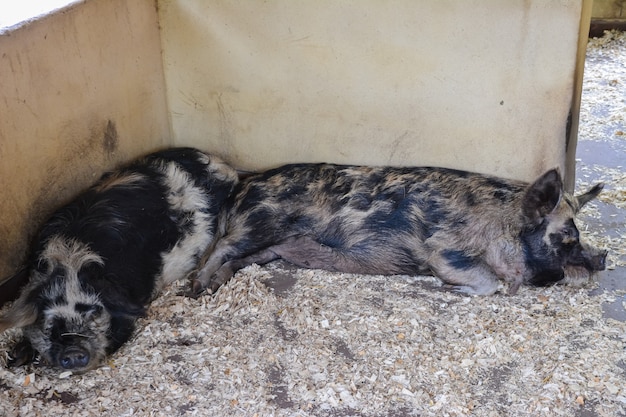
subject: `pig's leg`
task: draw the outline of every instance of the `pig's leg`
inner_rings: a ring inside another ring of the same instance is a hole
[[[300,236],[287,239],[279,244],[271,246],[246,257],[231,260],[224,263],[220,266],[204,287],[214,291],[229,280],[234,274],[238,270],[254,263],[264,264],[277,259],[282,259],[299,267],[318,269],[336,272],[357,273],[371,273],[367,265],[342,253],[320,243],[314,239],[306,236]]]
[[[217,242],[214,248],[208,249],[203,257],[198,264],[198,268],[190,274],[191,287],[190,292],[185,295],[192,297],[198,297],[205,289],[209,288],[213,275],[226,263],[231,259],[236,259],[240,256],[242,251],[237,248],[235,240],[224,237]],[[226,282],[231,276],[222,278],[222,282]],[[211,288],[215,287],[211,284]]]
[[[336,272],[368,274],[390,274],[399,273],[395,267],[390,267],[394,260],[388,259],[381,268],[381,264],[380,259],[374,259],[371,255],[365,254],[361,251],[355,251],[348,248],[333,248],[323,244],[311,237],[307,236],[299,236],[288,240],[270,248],[274,253],[284,260],[293,264],[299,267],[317,269],[322,269],[327,271]]]
[[[496,292],[498,287],[498,277],[494,272],[477,257],[473,257],[466,254],[461,251],[451,250],[443,250],[433,254],[429,259],[429,264],[435,276],[442,280],[447,288],[453,291],[474,295],[490,295]]]
[[[355,267],[348,262],[343,255],[330,247],[322,244],[310,237],[304,236],[299,236],[287,240],[278,245],[269,248],[282,259],[299,267],[315,269],[321,269],[329,271],[346,272],[350,272]]]
[[[233,259],[223,263],[214,273],[207,282],[205,287],[214,292],[218,288],[229,280],[234,274],[238,270],[254,263],[262,265],[277,259],[282,259],[295,265],[300,267],[325,269],[326,270],[348,272],[340,264],[341,256],[330,248],[319,243],[311,238],[302,236],[298,237],[289,238],[279,244],[271,246],[245,257]]]
[[[213,293],[221,286],[230,280],[236,271],[252,264],[256,263],[260,265],[267,263],[280,258],[271,248],[267,248],[244,258],[234,259],[226,262],[212,275],[207,283],[203,288],[210,290]],[[193,290],[196,290],[195,285]]]
[[[29,340],[23,339],[18,341],[11,351],[8,355],[7,366],[12,367],[18,367],[32,362],[36,357],[37,353],[32,346]]]
[[[238,239],[230,239],[226,237],[218,241],[215,247],[199,264],[204,265],[197,270],[191,280],[191,292],[189,296],[197,296],[207,289],[214,292],[222,285],[229,281],[236,271],[254,263],[264,264],[283,257],[287,261],[299,266],[314,268],[323,268],[323,261],[314,261],[313,264],[308,264],[308,257],[314,257],[315,253],[319,251],[320,245],[311,239],[303,237],[289,238],[279,244],[263,248],[237,248]],[[253,251],[251,255],[241,257],[242,253]],[[290,254],[290,250],[299,252],[300,256]]]

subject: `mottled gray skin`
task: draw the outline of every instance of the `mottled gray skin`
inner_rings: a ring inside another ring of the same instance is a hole
[[[494,294],[500,279],[510,283],[509,293],[514,294],[522,284],[546,285],[565,280],[568,268],[578,276],[604,268],[606,252],[582,246],[573,219],[581,206],[598,195],[602,188],[600,183],[581,196],[573,197],[564,192],[558,170],[550,170],[531,184],[463,171],[430,167],[411,168],[344,166],[328,164],[294,164],[251,176],[239,183],[224,209],[221,234],[213,249],[206,253],[193,284],[193,292],[199,293],[206,289],[214,291],[239,269],[252,263],[260,264],[281,258],[298,266],[358,274],[434,274],[453,290],[471,294]]]
[[[213,241],[217,228],[218,214],[224,201],[238,180],[237,173],[218,158],[190,148],[174,148],[155,153],[108,174],[74,200],[54,213],[44,225],[35,240],[32,259],[27,265],[29,282],[11,308],[0,319],[0,332],[13,327],[23,328],[24,339],[10,353],[10,365],[28,364],[38,354],[50,365],[78,373],[97,367],[131,337],[137,318],[143,315],[150,302],[165,285],[187,276]]]

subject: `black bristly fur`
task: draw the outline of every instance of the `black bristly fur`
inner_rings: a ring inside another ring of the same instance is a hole
[[[171,248],[181,237],[178,224],[171,219],[171,210],[165,197],[167,190],[163,183],[163,174],[143,165],[136,165],[120,170],[121,175],[140,173],[147,179],[128,187],[112,187],[103,192],[92,188],[55,213],[39,235],[38,258],[42,255],[48,241],[53,237],[60,236],[68,240],[79,240],[107,261],[102,265],[90,264],[79,271],[79,279],[85,291],[99,294],[101,300],[108,309],[113,309],[120,315],[137,316],[144,312],[143,306],[150,300],[156,285],[155,278],[161,267],[161,253]]]
[[[218,224],[218,213],[238,180],[236,171],[217,158],[192,148],[176,148],[154,153],[104,176],[93,186],[53,214],[43,227],[35,240],[33,255],[28,266],[30,281],[12,307],[0,320],[0,331],[13,327],[23,327],[25,339],[14,348],[12,363],[18,365],[31,361],[35,351],[49,364],[81,373],[100,365],[106,356],[116,351],[131,337],[137,318],[144,315],[150,302],[164,286],[187,275],[195,266],[200,257],[213,243]]]

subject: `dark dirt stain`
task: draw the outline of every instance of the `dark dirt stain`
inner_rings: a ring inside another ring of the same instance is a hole
[[[617,268],[613,270],[606,270],[601,272],[598,277],[598,287],[591,290],[589,293],[591,296],[600,294],[606,291],[613,292],[618,291],[622,291],[626,290],[626,269],[622,268]]]
[[[621,369],[624,376],[626,377],[626,360],[619,360],[621,361],[617,362],[617,366]]]
[[[280,268],[272,271],[272,276],[262,282],[265,285],[273,291],[275,295],[284,298],[288,296],[293,286],[297,283],[297,279],[292,272],[298,269],[290,264],[283,262],[277,263]]]
[[[365,414],[353,408],[347,407],[349,408],[337,409],[325,410],[320,412],[318,409],[314,409],[315,413],[313,414],[320,417],[418,417],[419,415],[413,410],[409,408],[405,407],[401,407],[390,410],[387,414],[377,414],[371,415]]]
[[[288,341],[293,341],[297,339],[298,335],[297,331],[288,329],[284,327],[284,325],[281,320],[277,317],[275,317],[273,324],[274,326],[277,330],[280,337],[284,340],[290,342]]]
[[[492,368],[490,376],[488,377],[487,386],[495,393],[499,393],[497,402],[499,411],[503,413],[507,412],[506,405],[508,402],[506,395],[502,393],[502,391],[507,392],[501,389],[504,384],[510,379],[517,364],[510,362],[497,367]]]
[[[365,299],[369,302],[369,303],[377,309],[381,309],[384,307],[385,303],[385,299],[381,297],[372,296]]]
[[[586,319],[582,321],[581,322],[580,326],[582,327],[591,328],[595,327],[596,323],[595,320],[590,319]]]
[[[192,378],[182,370],[175,374],[176,380],[178,381],[182,384],[189,386],[193,386],[194,384],[193,378]]]
[[[491,377],[489,379],[489,386],[495,389],[499,389],[505,382],[509,380],[512,374],[515,365],[512,363],[507,363],[492,369]]]
[[[584,338],[582,337],[577,333],[571,333],[566,336],[566,338],[569,343],[575,351],[583,350],[589,347],[588,343],[584,342]]]
[[[417,417],[418,415],[419,414],[415,414],[415,412],[408,408],[401,408],[393,410],[392,410],[385,416],[388,417]]]
[[[177,409],[180,415],[186,414],[188,412],[192,412],[194,411],[196,407],[196,403],[195,402],[191,402],[177,407]]]
[[[65,404],[71,404],[79,402],[79,397],[73,393],[67,392],[58,392],[53,390],[42,396],[42,400],[49,402],[56,401]]]
[[[279,407],[283,409],[289,409],[295,406],[295,403],[289,398],[288,387],[284,380],[284,376],[282,370],[277,366],[275,365],[270,367],[267,371],[268,386],[271,396],[273,396],[273,402]]]
[[[605,319],[610,318],[619,321],[626,322],[626,309],[624,309],[623,303],[626,299],[625,295],[621,295],[618,293],[626,289],[626,268],[620,267],[613,270],[606,270],[601,272],[598,277],[598,286],[590,291],[588,295],[593,296],[601,294],[605,292],[615,293],[616,299],[611,302],[606,302],[602,304],[603,316]]]
[[[104,131],[102,142],[102,147],[104,151],[108,155],[113,154],[117,149],[119,145],[119,139],[118,134],[115,123],[109,119]]]
[[[606,302],[602,304],[603,316],[605,318],[610,318],[622,322],[626,322],[626,309],[624,309],[624,302],[626,302],[626,296],[622,295],[617,297],[614,301],[610,302]]]
[[[204,341],[202,339],[196,340],[197,339],[182,338],[178,338],[174,340],[167,341],[167,344],[171,346],[191,346],[199,344],[200,344]]]
[[[175,354],[168,357],[167,358],[168,361],[173,362],[181,362],[185,360],[185,358],[181,355],[179,354]]]
[[[184,322],[184,318],[179,316],[174,316],[168,321],[170,322],[172,326],[181,326]]]
[[[338,354],[347,360],[351,362],[355,360],[357,358],[354,354],[343,340],[335,338],[333,338],[333,340],[335,347],[335,353]]]
[[[586,401],[584,405],[579,407],[574,413],[574,417],[597,417],[598,415],[596,411],[595,410],[596,402],[594,401]]]

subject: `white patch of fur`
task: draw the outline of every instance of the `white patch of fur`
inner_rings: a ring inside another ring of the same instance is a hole
[[[57,299],[60,295],[69,300],[91,304],[99,303],[98,299],[92,295],[86,294],[81,290],[78,280],[78,271],[84,266],[93,262],[103,264],[103,259],[97,254],[91,251],[87,245],[72,239],[68,239],[61,236],[54,236],[49,239],[43,252],[40,256],[39,261],[47,263],[48,269],[43,273],[36,272],[31,275],[29,283],[10,311],[0,319],[0,331],[12,327],[22,327],[32,324],[36,318],[37,312],[37,306],[33,306],[27,299],[33,289],[48,280],[51,273],[58,267],[63,268],[66,272],[66,278],[45,289],[43,296],[51,300]],[[45,314],[53,314],[54,305]]]
[[[48,261],[49,269],[49,274],[57,266],[62,266],[76,273],[84,266],[90,263],[95,263],[103,265],[104,261],[101,256],[91,250],[87,244],[78,241],[74,239],[68,239],[61,236],[54,236],[47,241],[45,249],[39,259]]]
[[[48,299],[53,300],[62,295],[68,304],[53,304],[45,313],[46,317],[62,317],[71,320],[81,316],[75,311],[74,306],[79,303],[90,305],[97,304],[101,306],[101,302],[97,294],[85,292],[81,286],[78,276],[80,269],[93,262],[103,265],[104,261],[99,255],[91,251],[87,245],[72,239],[67,239],[57,236],[49,240],[42,257],[48,261],[50,274],[57,267],[63,268],[65,272],[64,279],[59,281],[56,285],[49,287],[45,295]]]
[[[575,217],[575,213],[571,206],[561,199],[558,206],[548,216],[548,224],[543,239],[547,246],[552,246],[550,235],[560,233],[565,228],[566,222]],[[576,239],[572,242],[564,239],[564,243],[575,243]]]
[[[192,225],[189,232],[179,240],[169,252],[162,253],[163,264],[160,277],[157,281],[161,287],[183,277],[194,268],[200,255],[204,252],[213,239],[212,229],[216,220],[211,214],[201,212],[207,209],[210,196],[202,189],[195,186],[192,177],[173,161],[164,165],[164,185],[168,188],[167,198],[172,210],[185,212],[192,216],[190,220]]]
[[[114,187],[123,186],[128,188],[136,184],[139,186],[146,181],[146,176],[142,174],[138,173],[127,173],[115,172],[110,175],[95,186],[94,185],[94,190],[98,192],[103,192]]]
[[[85,292],[81,286],[78,276],[80,269],[93,262],[103,264],[103,259],[97,254],[91,251],[87,245],[73,239],[67,239],[60,236],[54,236],[48,242],[40,258],[48,262],[48,271],[44,274],[36,274],[34,282],[45,282],[56,268],[62,268],[64,272],[63,278],[48,287],[42,295],[52,301],[57,299],[64,300],[52,304],[42,312],[44,319],[42,326],[30,326],[25,330],[34,348],[39,352],[50,362],[54,359],[47,356],[51,346],[50,331],[56,318],[64,321],[69,332],[89,335],[84,342],[88,347],[91,359],[90,366],[99,364],[105,355],[105,350],[108,342],[106,337],[111,318],[103,307],[100,317],[85,317],[75,310],[76,304],[97,305],[103,306],[97,294]]]
[[[229,165],[219,158],[214,156],[209,157],[209,156],[204,154],[200,154],[198,160],[208,165],[206,168],[209,175],[213,178],[221,182],[226,182],[234,184],[238,183],[238,176],[236,171]]]

